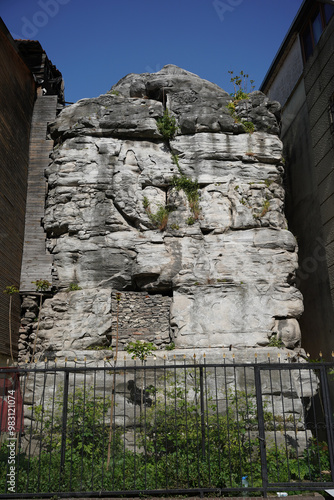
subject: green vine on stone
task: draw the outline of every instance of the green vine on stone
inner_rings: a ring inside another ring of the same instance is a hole
[[[177,154],[173,154],[172,152],[172,160],[173,162],[177,167],[180,174],[183,175],[183,173],[180,167],[179,162],[179,158]]]
[[[148,210],[150,206],[150,203],[147,197],[145,196],[144,195],[143,202],[143,206],[145,210]]]

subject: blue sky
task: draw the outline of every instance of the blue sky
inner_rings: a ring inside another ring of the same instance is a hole
[[[109,90],[111,86],[128,73],[156,72],[166,64],[175,64],[217,84],[229,92],[232,91],[228,70],[247,72],[258,88],[303,0],[82,0],[0,0],[0,15],[14,37],[38,39],[52,62],[62,72],[65,82],[65,97],[67,101],[74,102],[81,98],[97,96]]]

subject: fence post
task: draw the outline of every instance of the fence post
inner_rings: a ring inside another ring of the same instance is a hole
[[[262,398],[261,385],[261,380],[260,367],[255,364],[254,369],[255,384],[256,394],[256,402],[257,408],[258,426],[259,434],[258,438],[260,442],[261,473],[262,479],[263,494],[264,498],[267,498],[268,478],[266,451],[265,433],[264,418]]]
[[[65,369],[64,376],[64,386],[63,401],[62,422],[62,426],[61,449],[61,462],[60,466],[61,470],[61,475],[63,472],[65,461],[66,444],[67,424],[68,396],[69,380],[69,371]]]
[[[205,428],[204,407],[204,393],[203,372],[203,367],[201,366],[199,367],[200,375],[200,401],[201,421],[201,434],[202,454],[202,458],[205,458]]]
[[[334,444],[333,428],[333,424],[332,411],[327,378],[325,365],[320,365],[320,377],[322,390],[323,400],[324,414],[326,426],[328,442],[329,455],[332,481],[334,482],[334,452],[333,448]]]

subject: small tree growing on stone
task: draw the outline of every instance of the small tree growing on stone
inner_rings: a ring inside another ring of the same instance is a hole
[[[151,353],[157,349],[152,342],[147,342],[138,340],[134,342],[130,341],[125,350],[130,354],[132,354],[131,358],[134,359],[139,358],[141,362],[142,367],[147,356],[153,354]],[[144,377],[142,377],[141,391],[140,400],[140,413],[142,416],[142,406],[144,399]]]
[[[110,417],[109,434],[108,442],[107,463],[107,469],[109,468],[111,453],[112,428],[113,418],[114,398],[115,384],[116,372],[114,369],[113,376],[112,392],[111,399]],[[116,317],[117,321],[116,328],[116,348],[114,360],[116,365],[118,355],[119,337],[119,306],[121,299],[121,293],[117,292],[116,294],[117,308]]]
[[[152,354],[152,352],[156,350],[156,348],[152,342],[147,342],[138,340],[134,342],[132,341],[131,340],[126,348],[126,351],[130,354],[132,354],[132,359],[134,359],[139,358],[142,364],[143,364],[147,356]]]
[[[134,341],[129,342],[129,343],[125,349],[129,354],[132,354],[131,358],[134,359],[139,358],[141,362],[142,367],[147,356],[152,354],[152,352],[157,349],[152,342],[147,342],[138,340],[134,342]],[[144,377],[142,377],[141,391],[140,396],[140,413],[142,416],[142,406],[144,398]]]
[[[178,129],[175,118],[169,114],[169,111],[166,107],[163,117],[157,119],[157,123],[158,129],[162,136],[167,140],[173,139]]]
[[[37,326],[35,336],[31,361],[33,360],[36,348],[36,346],[38,334],[40,323],[40,317],[42,305],[43,295],[43,293],[47,291],[52,285],[48,280],[44,280],[40,279],[32,282],[36,287],[36,292],[40,294],[39,308],[37,322]]]
[[[12,362],[14,362],[13,356],[12,341],[12,328],[11,324],[12,310],[12,298],[15,293],[19,293],[19,289],[16,286],[12,285],[8,285],[3,292],[8,295],[9,295],[9,332],[10,352]]]

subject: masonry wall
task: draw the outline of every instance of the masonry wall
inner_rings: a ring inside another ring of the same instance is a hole
[[[171,297],[158,294],[154,295],[150,295],[140,292],[122,292],[117,300],[115,292],[112,295],[112,345],[116,346],[116,335],[118,329],[119,343],[120,348],[124,349],[130,341],[142,340],[148,342],[152,342],[158,347],[162,347],[171,343],[170,332],[170,315]]]
[[[8,322],[8,311],[9,297],[2,292],[8,284],[19,287],[23,240],[27,181],[30,126],[35,96],[35,83],[31,73],[18,54],[13,41],[7,29],[0,19],[0,103],[1,107],[0,118],[0,258],[0,363],[7,359],[10,353]],[[16,294],[13,301],[13,316],[12,325],[14,350],[17,354],[17,344],[20,316],[20,300]]]
[[[334,304],[334,168],[334,136],[330,124],[329,105],[330,99],[334,94],[334,17],[326,28],[312,56],[306,64],[304,74],[307,104],[309,112],[310,127],[315,170],[324,236],[332,300]]]
[[[37,337],[37,350],[45,349],[44,355],[49,359],[59,358],[61,352],[57,350],[57,345],[60,340],[68,350],[67,355],[73,357],[73,349],[87,350],[84,355],[89,355],[95,350],[100,350],[103,346],[107,349],[112,345],[115,349],[118,335],[118,349],[123,352],[129,342],[139,340],[153,343],[157,349],[162,349],[171,344],[173,340],[170,325],[170,309],[172,301],[172,297],[160,294],[149,294],[145,292],[114,291],[108,292],[91,289],[87,291],[81,290],[55,294],[46,300],[41,315],[41,330]],[[31,359],[37,326],[37,319],[40,301],[40,294],[22,294],[22,309],[21,332],[19,341],[20,361],[25,361]],[[46,333],[57,325],[57,331],[50,338]],[[83,322],[81,329],[77,321]],[[44,294],[45,300],[48,294]]]

